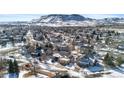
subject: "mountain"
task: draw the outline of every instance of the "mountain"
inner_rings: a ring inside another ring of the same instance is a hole
[[[109,25],[116,24],[124,24],[124,18],[120,18],[114,17],[112,18],[110,18],[98,19],[97,22],[99,25],[102,24],[100,25],[104,24],[108,25],[109,23]]]
[[[61,14],[52,14],[48,15],[42,16],[38,19],[31,20],[34,22],[39,22],[44,23],[42,22],[47,23],[51,23],[62,22],[75,21],[80,21],[91,20],[93,19],[87,18],[86,18],[83,16],[76,14],[69,15]]]
[[[118,18],[114,17],[116,18],[112,18],[96,19],[88,18],[81,15],[75,14],[68,15],[66,14],[49,14],[51,15],[46,15],[42,16],[38,19],[33,19],[31,22],[38,25],[53,26],[93,26],[105,24],[123,24],[124,22],[124,18]]]
[[[84,16],[76,14],[66,15],[68,14],[52,14],[48,15],[42,16],[38,19],[33,19],[31,22],[38,25],[42,25],[45,26],[43,25],[48,26],[92,26],[96,23],[94,19],[84,17]]]

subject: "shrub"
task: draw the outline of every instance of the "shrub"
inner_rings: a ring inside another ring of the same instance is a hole
[[[118,58],[117,56],[116,62],[117,66],[121,66],[121,64],[124,64],[124,61],[120,55]]]

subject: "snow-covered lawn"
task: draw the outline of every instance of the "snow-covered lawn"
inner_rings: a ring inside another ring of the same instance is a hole
[[[104,77],[117,78],[122,78],[123,77],[124,79],[124,67],[119,67],[117,68],[116,68],[108,70],[110,72],[112,73],[110,74],[102,76]]]
[[[27,71],[21,71],[19,74],[19,78],[25,78],[22,76],[25,76],[23,75],[29,72]]]
[[[103,75],[103,79],[104,77],[111,78],[124,78],[124,73],[120,73],[120,72],[114,70],[110,70],[111,74],[105,75]]]

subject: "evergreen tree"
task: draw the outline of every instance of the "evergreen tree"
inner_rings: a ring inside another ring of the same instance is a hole
[[[14,72],[15,72],[18,78],[19,75],[19,68],[18,64],[16,60],[15,59],[13,64],[14,68]]]
[[[10,59],[8,71],[9,74],[14,73],[14,67],[12,61]]]
[[[99,41],[100,39],[98,35],[97,34],[96,41]]]
[[[104,58],[104,61],[108,60],[109,56],[109,53],[107,53]]]
[[[13,36],[9,38],[11,39],[10,40],[13,46],[15,45],[15,41]]]
[[[110,41],[110,39],[108,38],[105,39],[105,44],[108,45]]]
[[[95,35],[96,33],[96,31],[92,31],[94,32],[91,34]]]
[[[10,61],[9,64],[8,72],[9,74],[13,74],[12,78],[13,77],[15,77],[15,75],[14,75],[15,73],[17,78],[19,75],[19,68],[18,64],[16,60],[13,61],[15,62]],[[10,75],[10,77],[11,77],[11,76]]]
[[[94,34],[91,34],[91,38],[93,39],[94,38]]]
[[[102,37],[102,33],[100,33],[100,37]]]
[[[115,65],[112,60],[112,56],[108,55],[110,54],[108,52],[105,56],[103,61],[105,65],[109,66],[114,67]]]

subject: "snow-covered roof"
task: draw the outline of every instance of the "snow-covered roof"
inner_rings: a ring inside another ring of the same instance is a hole
[[[63,57],[58,53],[54,53],[53,56],[58,57]]]

